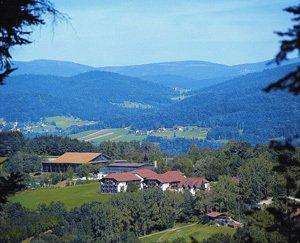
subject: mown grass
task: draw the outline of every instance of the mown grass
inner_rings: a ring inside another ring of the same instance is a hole
[[[48,204],[59,201],[65,204],[65,206],[69,209],[80,206],[85,203],[95,201],[107,201],[111,195],[107,194],[103,194],[99,193],[99,182],[93,182],[93,183],[64,187],[60,188],[56,187],[43,188],[32,190],[28,190],[18,193],[14,196],[10,198],[10,202],[18,202],[25,207],[32,209],[36,209],[38,205],[43,203]]]
[[[196,224],[197,225],[193,225],[182,228],[178,228],[178,227],[182,227],[184,225],[176,225],[173,230],[168,231],[164,231],[164,232],[151,235],[140,238],[140,239],[142,243],[163,242],[171,242],[178,238],[183,238],[188,242],[192,242],[191,237],[195,239],[200,242],[206,239],[215,234],[219,233],[228,234],[232,235],[235,231],[235,229],[229,228],[224,226],[220,226],[220,227],[214,225],[210,225]]]

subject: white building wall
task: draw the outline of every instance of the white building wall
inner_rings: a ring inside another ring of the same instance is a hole
[[[161,185],[161,189],[164,191],[168,189],[169,185],[169,183],[164,183]]]
[[[117,185],[117,192],[126,191],[127,189],[127,183],[125,182],[119,182]]]

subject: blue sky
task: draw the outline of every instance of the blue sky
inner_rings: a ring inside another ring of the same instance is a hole
[[[274,30],[285,30],[291,25],[290,16],[281,10],[285,7],[295,4],[299,1],[281,0],[150,0],[55,0],[55,5],[60,11],[68,14],[71,18],[69,22],[55,25],[54,30],[51,24],[34,29],[33,44],[19,48],[13,49],[14,60],[52,59],[59,60],[66,60],[94,66],[121,65],[126,65],[168,61],[189,60],[200,60],[228,64],[235,64],[260,61],[273,58],[279,46],[279,38],[274,34]]]

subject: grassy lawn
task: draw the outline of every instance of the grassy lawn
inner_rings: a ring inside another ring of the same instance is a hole
[[[58,188],[44,188],[32,190],[28,190],[18,193],[14,196],[10,198],[10,202],[19,202],[24,206],[31,209],[35,209],[38,205],[43,203],[50,204],[51,202],[60,201],[65,204],[68,209],[80,206],[85,203],[93,201],[108,201],[110,194],[102,194],[98,193],[99,189],[99,182],[85,184],[81,185]]]
[[[176,239],[180,237],[184,237],[187,242],[191,242],[190,236],[194,237],[196,240],[200,242],[204,240],[217,233],[231,234],[232,235],[235,231],[236,230],[231,228],[225,227],[220,227],[213,225],[209,225],[198,224],[194,225],[188,226],[181,225],[177,225],[171,230],[161,232],[163,233],[151,234],[149,234],[151,235],[140,238],[140,239],[142,243],[163,242],[171,242]],[[182,227],[184,228],[179,228]]]

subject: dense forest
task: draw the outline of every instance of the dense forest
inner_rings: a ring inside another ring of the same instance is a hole
[[[181,101],[175,101],[170,99],[178,95],[174,90],[161,85],[131,77],[107,72],[94,71],[70,77],[27,75],[15,76],[8,79],[8,84],[1,88],[0,102],[4,105],[0,106],[0,116],[9,121],[36,121],[46,116],[63,115],[70,115],[87,120],[96,120],[97,124],[85,127],[73,127],[66,131],[72,133],[81,131],[85,129],[132,126],[132,128],[148,130],[161,127],[172,127],[178,125],[195,125],[210,128],[207,137],[208,142],[203,145],[215,147],[215,140],[243,140],[254,144],[261,143],[267,143],[270,139],[288,137],[299,133],[300,102],[299,97],[294,97],[281,92],[275,92],[267,94],[261,90],[268,84],[276,80],[294,68],[296,63],[284,66],[266,70],[262,72],[248,74],[196,91],[190,92],[187,98]],[[142,107],[138,108],[124,107],[124,101],[139,103]],[[170,141],[161,141],[165,144]]]
[[[5,177],[10,173],[18,172],[23,175],[27,184],[32,173],[40,174],[41,156],[50,155],[57,155],[66,151],[101,151],[111,156],[115,159],[126,159],[130,162],[151,161],[158,160],[158,172],[163,172],[169,170],[179,170],[188,176],[202,176],[213,182],[211,190],[207,191],[200,191],[193,197],[188,191],[183,193],[165,192],[158,189],[121,193],[112,197],[107,203],[92,202],[71,210],[67,210],[62,203],[53,203],[49,205],[40,205],[37,210],[29,210],[18,204],[7,203],[1,204],[0,235],[0,242],[17,242],[33,236],[31,242],[90,242],[94,241],[115,242],[138,242],[138,237],[142,235],[172,227],[177,222],[185,223],[192,222],[207,222],[206,213],[212,210],[226,212],[232,217],[248,226],[239,229],[233,237],[223,236],[230,242],[240,242],[249,237],[255,241],[261,239],[268,241],[279,238],[281,242],[286,242],[287,234],[297,237],[297,225],[292,225],[288,233],[284,231],[285,225],[277,225],[271,211],[265,210],[252,211],[251,207],[263,199],[273,197],[274,203],[270,208],[274,210],[281,208],[280,200],[286,193],[285,175],[277,172],[273,169],[279,164],[281,157],[294,162],[288,176],[289,180],[298,183],[300,150],[278,152],[264,145],[251,146],[249,143],[232,141],[228,142],[223,148],[211,149],[200,148],[195,145],[190,147],[188,153],[176,156],[171,159],[165,160],[165,154],[161,153],[158,147],[150,143],[105,142],[98,147],[71,139],[52,136],[31,139],[25,138],[18,132],[0,133],[1,156],[7,156],[6,160],[2,165],[1,174]],[[52,173],[50,181],[44,182],[43,186],[47,186],[72,177],[74,173],[86,175],[86,168],[81,168],[80,171],[71,172],[67,171],[66,175],[56,175]],[[298,185],[289,191],[290,195],[297,196]],[[213,237],[211,242],[216,242],[218,235]],[[253,213],[248,214],[249,210]]]
[[[137,127],[158,127],[162,126],[171,127],[178,124],[185,125],[190,124],[211,128],[208,134],[207,140],[229,139],[242,140],[254,143],[265,143],[270,139],[286,137],[292,136],[300,132],[299,120],[300,114],[300,98],[281,92],[275,92],[267,94],[261,90],[269,83],[275,81],[282,76],[295,67],[294,64],[282,67],[268,70],[258,73],[248,74],[242,77],[230,80],[220,84],[200,90],[195,95],[173,105],[157,113],[152,114],[136,121]]]

